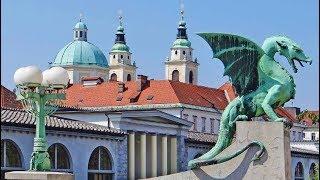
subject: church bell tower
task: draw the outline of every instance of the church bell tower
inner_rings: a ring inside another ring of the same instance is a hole
[[[193,58],[191,43],[188,39],[187,33],[186,30],[186,23],[184,20],[184,10],[181,10],[180,15],[181,13],[181,18],[179,22],[178,31],[176,38],[171,48],[171,53],[170,57],[167,58],[165,62],[165,75],[167,80],[178,81],[185,83],[196,84],[197,84],[198,80],[198,65],[197,59],[192,60],[194,59]]]

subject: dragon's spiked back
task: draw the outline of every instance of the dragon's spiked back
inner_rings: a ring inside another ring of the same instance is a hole
[[[257,89],[258,85],[258,76],[257,67],[259,60],[262,56],[264,52],[260,47],[253,42],[245,38],[236,35],[220,33],[196,33],[201,37],[209,44],[212,49],[213,53],[213,58],[218,58],[223,62],[225,69],[224,75],[230,76],[232,83],[235,87],[238,94],[243,95],[247,94]]]

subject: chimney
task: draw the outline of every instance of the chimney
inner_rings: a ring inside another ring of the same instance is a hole
[[[125,83],[121,82],[118,82],[118,93],[123,93],[125,90]]]
[[[144,90],[146,86],[147,87],[149,84],[148,77],[144,75],[138,75],[137,78],[137,86],[138,84],[137,88],[137,92],[140,92]]]

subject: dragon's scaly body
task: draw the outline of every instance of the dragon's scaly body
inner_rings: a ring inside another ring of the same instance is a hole
[[[213,50],[214,58],[218,58],[224,63],[225,69],[225,75],[231,76],[232,84],[234,85],[239,96],[228,104],[221,117],[219,135],[216,145],[207,153],[196,159],[189,161],[188,166],[192,168],[206,164],[222,163],[235,157],[253,145],[258,145],[261,149],[252,160],[259,159],[265,149],[262,143],[255,141],[249,144],[235,153],[224,157],[217,158],[215,157],[231,144],[236,129],[235,122],[241,120],[249,120],[253,117],[257,117],[266,114],[271,121],[285,122],[285,119],[279,118],[273,109],[277,108],[287,102],[295,96],[295,85],[292,77],[279,63],[274,60],[274,55],[278,52],[287,58],[294,71],[298,72],[293,60],[298,61],[302,66],[302,62],[311,62],[305,55],[299,46],[291,40],[286,37],[280,36],[276,36],[266,39],[261,48],[251,41],[245,38],[236,35],[216,33],[200,33],[199,35],[207,41]]]

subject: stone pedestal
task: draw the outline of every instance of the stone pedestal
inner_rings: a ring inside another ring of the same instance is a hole
[[[264,122],[251,121],[247,122],[237,122],[236,127],[237,131],[235,141],[218,156],[224,156],[232,153],[247,145],[249,142],[256,141],[262,142],[265,146],[266,150],[261,159],[253,162],[250,162],[252,158],[259,149],[256,147],[252,147],[247,150],[238,156],[226,162],[219,164],[204,166],[198,169],[154,178],[150,179],[158,179],[165,180],[169,179],[182,180],[189,179],[195,180],[199,179],[203,180],[216,179],[241,179],[252,180],[259,179],[264,180],[275,179],[284,180],[291,179],[291,161],[289,129],[284,127],[284,124],[279,122]]]
[[[74,180],[74,175],[69,173],[55,172],[43,172],[25,171],[12,171],[14,172],[9,172],[5,173],[5,179],[14,180]]]

